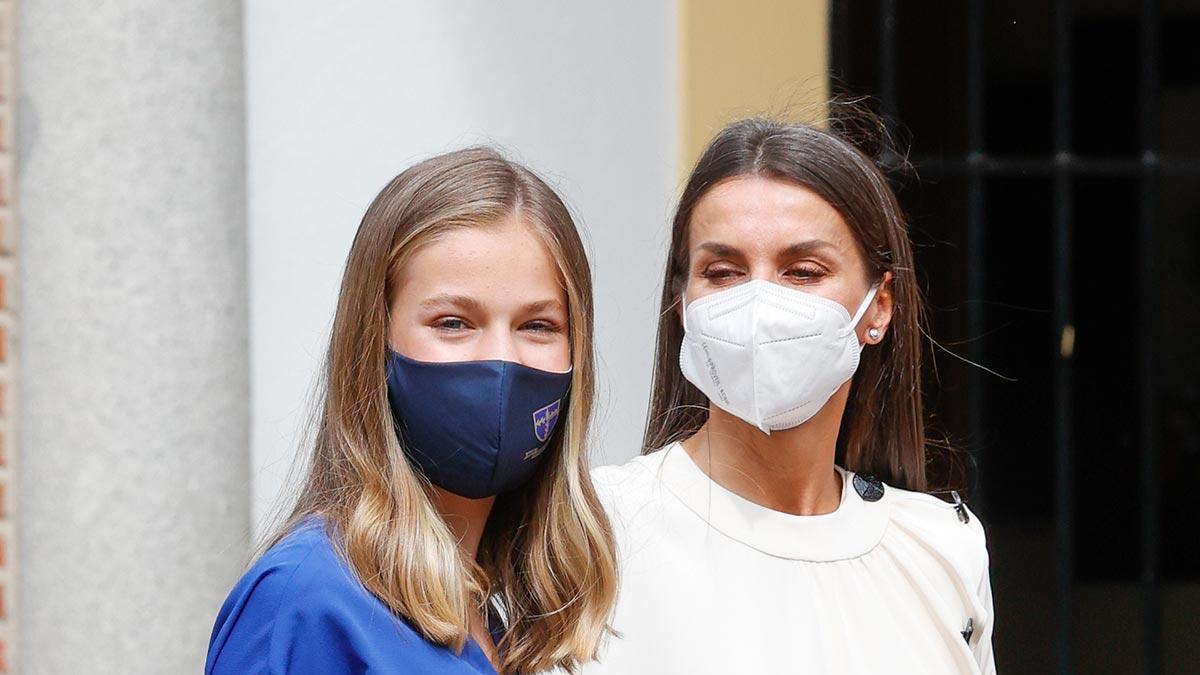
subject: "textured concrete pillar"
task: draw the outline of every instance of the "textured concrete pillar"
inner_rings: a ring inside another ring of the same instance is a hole
[[[215,611],[245,561],[249,526],[247,310],[241,3],[236,0],[22,0],[17,4],[18,190],[20,328],[18,514],[19,669],[21,673],[199,673]]]

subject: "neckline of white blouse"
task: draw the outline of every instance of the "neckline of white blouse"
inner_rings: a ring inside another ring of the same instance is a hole
[[[679,443],[675,443],[662,449],[660,477],[665,487],[692,512],[724,535],[768,555],[786,559],[816,562],[829,562],[857,558],[874,549],[882,539],[889,522],[889,491],[876,501],[866,501],[853,486],[854,473],[834,465],[843,480],[841,499],[838,508],[829,513],[816,515],[795,515],[774,510],[745,499],[714,482],[692,459]]]

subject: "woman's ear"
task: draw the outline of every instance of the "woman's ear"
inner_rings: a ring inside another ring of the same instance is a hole
[[[889,271],[885,271],[872,304],[872,308],[866,312],[865,319],[862,325],[862,333],[860,337],[860,341],[867,344],[878,344],[883,340],[891,320],[894,306],[892,291],[893,274]]]

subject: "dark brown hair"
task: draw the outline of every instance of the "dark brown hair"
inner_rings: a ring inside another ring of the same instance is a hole
[[[893,191],[874,161],[841,135],[812,126],[757,118],[738,121],[726,127],[710,143],[691,172],[674,217],[670,249],[664,278],[651,401],[643,449],[647,453],[694,434],[708,419],[707,397],[682,376],[678,357],[684,330],[674,309],[684,286],[688,260],[689,223],[697,203],[717,184],[734,177],[751,176],[783,180],[808,188],[836,209],[849,227],[860,247],[871,282],[880,280],[885,272],[892,272],[893,316],[882,343],[864,348],[841,425],[838,450],[846,469],[873,474],[893,486],[926,491],[926,437],[921,386],[922,334],[924,303],[915,277],[912,251],[905,220]]]

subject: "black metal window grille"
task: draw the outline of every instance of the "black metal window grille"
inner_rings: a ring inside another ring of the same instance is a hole
[[[1079,628],[1079,585],[1098,580],[1137,587],[1136,657],[1140,673],[1200,672],[1200,660],[1184,666],[1164,663],[1164,551],[1172,580],[1200,580],[1199,524],[1177,511],[1200,502],[1178,492],[1200,482],[1200,392],[1163,385],[1175,367],[1194,374],[1200,357],[1163,349],[1164,332],[1195,325],[1162,313],[1181,306],[1200,312],[1200,301],[1180,297],[1187,283],[1162,283],[1176,272],[1161,269],[1175,247],[1189,252],[1193,273],[1200,244],[1200,215],[1183,195],[1200,191],[1200,142],[1163,147],[1164,131],[1200,127],[1200,2],[1110,1],[903,3],[834,1],[832,7],[833,90],[874,96],[888,123],[912,129],[912,155],[919,179],[896,178],[907,210],[937,212],[917,260],[932,281],[931,300],[943,299],[942,318],[964,338],[957,350],[976,364],[1028,366],[1017,385],[1000,381],[978,368],[959,367],[951,387],[963,395],[933,400],[942,424],[974,460],[973,502],[982,514],[995,514],[994,548],[1026,535],[1004,522],[1027,524],[1045,515],[1049,564],[1010,573],[1013,592],[1040,573],[1052,580],[1044,606],[1053,616],[1039,672],[1082,673]],[[1047,206],[1043,227],[1024,241],[1000,230],[1022,218],[1021,203]],[[997,78],[1007,59],[1040,65],[1042,72],[1029,77]],[[1173,104],[1170,121],[1163,118],[1164,78],[1170,91],[1196,92],[1194,104]],[[997,317],[1012,309],[1037,330],[1006,329]],[[1012,308],[1007,290],[1032,287],[1032,306]],[[997,595],[1002,623],[1028,621],[1013,608]],[[1028,447],[1002,447],[996,437],[1019,438],[1023,427],[1032,438]],[[1104,106],[1098,106],[1106,76],[1123,83]],[[1033,283],[1006,281],[1032,268],[1042,276]],[[915,100],[917,90],[943,92],[942,101]],[[1105,338],[1103,359],[1093,346],[1106,329],[1122,336]],[[1037,548],[1032,535],[1013,551]],[[920,217],[914,219],[914,237],[921,249]],[[1009,120],[1019,129],[1004,141]],[[1103,129],[1105,119],[1129,122]],[[1005,648],[996,647],[1003,673]],[[1111,418],[1112,444],[1103,436]],[[1002,627],[998,641],[1016,633]],[[1109,297],[1108,315],[1097,295]],[[1045,473],[1023,478],[1020,471]]]

